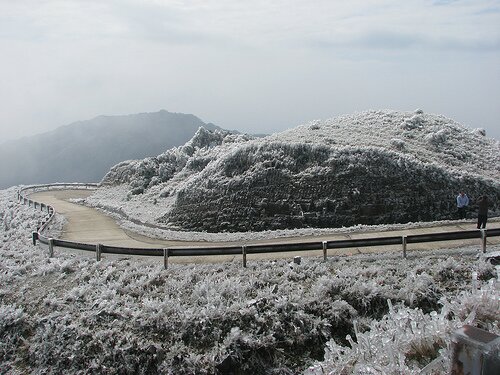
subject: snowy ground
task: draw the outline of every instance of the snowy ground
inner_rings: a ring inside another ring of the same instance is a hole
[[[327,263],[313,257],[296,266],[285,261],[255,261],[246,269],[242,269],[240,262],[211,265],[173,265],[167,270],[157,263],[146,259],[107,260],[100,262],[70,254],[60,254],[49,260],[45,247],[31,245],[31,231],[44,214],[15,202],[16,189],[0,190],[0,373],[20,374],[27,373],[186,374],[193,373],[208,374],[219,373],[288,374],[304,372],[312,374],[418,374],[421,368],[441,354],[448,359],[451,332],[466,322],[499,334],[500,287],[497,270],[477,257],[478,247],[435,252],[405,260],[388,255],[330,258]],[[60,221],[52,231],[60,230]],[[471,280],[476,273],[478,281]]]

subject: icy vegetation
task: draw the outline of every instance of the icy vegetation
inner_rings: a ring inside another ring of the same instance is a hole
[[[330,228],[363,224],[376,225],[454,219],[456,211],[455,198],[459,190],[465,190],[474,205],[478,197],[486,193],[490,199],[490,216],[500,215],[500,143],[487,137],[481,129],[472,130],[442,116],[416,112],[370,111],[323,121],[315,121],[284,132],[257,139],[216,130],[212,132],[201,128],[185,146],[171,149],[156,157],[120,163],[111,169],[102,181],[102,186],[86,203],[144,222],[166,228],[204,232],[238,232],[310,228]]]
[[[56,250],[56,257],[48,259],[46,247],[32,245],[30,234],[44,214],[15,202],[16,189],[0,190],[0,369],[0,373],[84,374],[89,373],[122,374],[220,374],[228,373],[275,374],[307,373],[312,374],[416,374],[433,359],[443,356],[442,369],[447,367],[451,332],[466,322],[500,335],[498,314],[500,297],[499,270],[477,257],[478,247],[442,251],[403,259],[389,255],[341,257],[330,257],[326,263],[319,258],[307,258],[299,265],[285,261],[252,261],[245,270],[239,261],[212,265],[172,265],[166,271],[159,258],[107,259],[96,263],[93,258]],[[498,246],[490,246],[489,250],[499,250]],[[57,224],[52,235],[57,235]]]

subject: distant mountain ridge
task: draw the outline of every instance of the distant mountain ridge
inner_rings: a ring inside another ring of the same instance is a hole
[[[350,226],[358,224],[386,224],[456,219],[456,196],[461,189],[470,194],[472,210],[479,195],[487,194],[490,200],[490,215],[500,215],[500,143],[485,136],[484,131],[469,129],[443,116],[424,113],[420,110],[413,112],[384,111],[363,112],[322,121],[316,121],[259,139],[241,135],[234,135],[200,129],[192,140],[183,146],[172,149],[156,157],[122,163],[112,168],[102,182],[115,192],[126,186],[129,192],[127,197],[115,196],[116,205],[130,211],[128,215],[138,215],[131,207],[142,207],[154,202],[149,211],[156,214],[155,220],[173,229],[214,232],[255,231],[312,227],[316,228]],[[129,199],[133,204],[126,208]]]
[[[4,143],[0,149],[0,188],[21,184],[64,182],[99,182],[112,166],[124,160],[139,159],[159,154],[170,148],[181,145],[191,139],[200,126],[212,130],[221,129],[213,124],[204,122],[192,114],[172,113],[164,110],[158,112],[113,116],[99,116],[91,120],[79,121],[58,128],[49,132]]]

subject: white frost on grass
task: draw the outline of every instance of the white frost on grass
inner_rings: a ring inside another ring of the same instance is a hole
[[[330,340],[326,346],[324,361],[317,363],[306,371],[306,375],[339,374],[421,374],[421,370],[438,351],[441,361],[436,363],[433,373],[448,373],[451,366],[450,359],[452,354],[449,339],[453,332],[464,325],[480,321],[484,322],[483,329],[498,334],[500,330],[498,316],[500,309],[500,280],[491,279],[489,283],[473,289],[460,292],[458,298],[450,300],[444,297],[441,302],[442,306],[440,312],[432,311],[426,314],[420,309],[413,309],[400,304],[393,307],[388,299],[389,311],[380,321],[373,320],[366,331],[360,332],[355,329],[355,338],[348,336],[349,346],[340,345],[334,340]]]
[[[481,250],[477,247],[427,253],[421,257],[410,257],[403,261],[398,257],[370,255],[330,258],[327,263],[313,257],[298,265],[284,261],[252,261],[248,268],[242,269],[240,261],[211,265],[171,265],[167,271],[158,259],[106,259],[100,262],[68,253],[58,253],[49,260],[45,246],[32,246],[30,233],[44,213],[15,203],[15,189],[0,190],[0,354],[0,373],[125,373],[152,374],[223,373],[229,370],[259,374],[269,373],[284,374],[323,370],[328,373],[344,368],[349,373],[376,366],[381,374],[415,373],[449,347],[451,330],[465,322],[499,333],[498,307],[499,293],[495,268],[474,256]],[[428,323],[437,327],[442,336],[421,327]],[[471,276],[474,272],[478,274],[477,289],[472,290]],[[391,346],[392,353],[379,351],[383,343]],[[387,299],[395,302],[394,312],[389,310]]]

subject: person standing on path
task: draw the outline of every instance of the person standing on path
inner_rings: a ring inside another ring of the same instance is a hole
[[[488,200],[486,195],[483,195],[478,201],[478,216],[477,229],[486,228],[487,219],[488,207]]]
[[[469,203],[469,199],[465,193],[463,192],[465,191],[460,191],[459,195],[457,197],[457,210],[459,219],[465,219],[466,217],[466,209]]]

